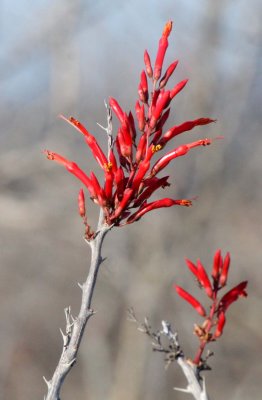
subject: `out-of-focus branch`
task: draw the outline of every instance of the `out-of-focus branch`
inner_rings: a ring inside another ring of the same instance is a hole
[[[210,367],[204,365],[200,368],[191,361],[186,359],[182,350],[179,344],[177,332],[173,332],[170,324],[166,321],[162,321],[162,329],[158,331],[154,332],[151,327],[147,318],[146,317],[143,323],[138,321],[132,308],[128,313],[129,320],[136,323],[138,330],[147,335],[152,341],[152,345],[153,351],[163,352],[165,355],[166,368],[171,362],[176,361],[182,370],[186,378],[187,382],[186,388],[173,388],[176,390],[191,394],[195,400],[210,400],[206,390],[205,381],[200,375],[201,370],[206,369],[210,369]],[[168,341],[168,344],[162,342],[165,337]]]
[[[83,284],[79,285],[82,291],[82,298],[80,310],[78,316],[74,319],[70,313],[70,309],[66,309],[66,334],[62,332],[63,340],[63,348],[61,356],[52,378],[48,381],[44,378],[48,388],[48,392],[45,400],[60,400],[60,391],[64,380],[76,361],[79,348],[86,324],[89,319],[94,313],[94,311],[91,307],[92,299],[99,268],[103,260],[101,256],[101,249],[104,238],[106,234],[111,228],[107,225],[103,224],[103,219],[101,215],[104,211],[101,211],[96,236],[88,242],[91,249],[91,260],[89,272],[86,280]]]

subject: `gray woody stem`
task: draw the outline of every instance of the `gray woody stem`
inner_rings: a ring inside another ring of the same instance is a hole
[[[174,388],[175,390],[180,391],[191,394],[194,398],[196,400],[210,400],[206,391],[205,381],[204,379],[202,384],[196,367],[192,365],[182,356],[177,358],[177,362],[178,364],[181,368],[187,380],[188,384],[186,388],[185,389],[179,388]]]
[[[91,304],[99,268],[102,261],[101,252],[101,248],[105,235],[111,228],[107,225],[103,224],[103,213],[101,210],[97,232],[95,238],[88,242],[91,249],[91,262],[89,272],[86,281],[80,286],[82,290],[82,298],[80,310],[76,319],[73,319],[70,313],[70,308],[65,310],[66,316],[66,334],[62,333],[64,344],[61,356],[58,363],[52,378],[49,382],[44,378],[48,388],[48,392],[45,400],[60,400],[60,391],[64,380],[76,361],[77,355],[85,328],[87,322],[94,312],[91,308]]]
[[[176,359],[177,363],[181,368],[186,378],[188,383],[186,388],[174,388],[175,390],[190,394],[194,397],[195,400],[210,400],[206,390],[205,380],[201,378],[197,366],[185,359],[184,355],[180,348],[179,342],[178,341],[178,337],[177,333],[173,333],[171,326],[167,321],[162,321],[162,325],[163,329],[162,332],[170,341],[173,345],[177,352]]]

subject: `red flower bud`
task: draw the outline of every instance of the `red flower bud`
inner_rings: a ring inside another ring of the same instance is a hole
[[[172,29],[172,22],[168,21],[165,26],[163,31],[162,36],[159,41],[159,44],[155,63],[154,70],[154,80],[155,82],[159,79],[161,75],[162,67],[165,55],[168,45],[168,37]]]
[[[213,296],[213,290],[209,279],[205,269],[202,264],[200,260],[198,260],[197,263],[197,268],[198,270],[197,277],[200,283],[204,288],[206,292],[206,293],[212,300]]]
[[[123,157],[122,150],[123,150],[120,146],[119,139],[119,135],[117,135],[116,138],[115,143],[119,158],[120,164],[123,168],[128,168],[129,164],[127,159],[126,159],[124,155]]]
[[[122,109],[118,103],[114,98],[110,97],[109,100],[109,104],[112,109],[119,120],[122,124],[125,120],[125,118],[124,113]]]
[[[191,261],[189,259],[185,259],[187,265],[190,271],[198,278],[198,269],[196,265]]]
[[[162,129],[169,116],[170,112],[170,108],[168,108],[161,116],[158,120],[156,125],[155,129],[158,130]],[[162,130],[161,133],[162,135]]]
[[[204,317],[206,316],[206,312],[204,308],[199,301],[182,288],[176,285],[174,285],[176,291],[180,297],[181,297],[194,307],[195,309],[198,313],[199,314]]]
[[[226,322],[225,314],[222,310],[219,314],[218,319],[216,330],[214,334],[214,338],[218,338],[219,337],[223,334],[223,330]]]
[[[219,285],[222,287],[226,285],[228,273],[230,265],[230,255],[231,254],[227,253],[224,259],[224,260],[222,268],[220,275],[219,281]]]
[[[176,85],[175,86],[170,92],[170,99],[172,100],[186,85],[188,81],[188,79],[186,79],[182,81]]]
[[[119,167],[116,172],[115,175],[115,180],[117,188],[117,196],[119,201],[122,199],[124,190],[125,190],[125,178],[124,173],[122,167]]]
[[[147,74],[150,79],[153,75],[153,71],[152,69],[150,57],[147,51],[148,50],[145,50],[144,55],[144,60]]]
[[[136,132],[134,118],[132,112],[130,111],[128,115],[129,126],[130,126],[132,138],[133,143],[135,143],[136,137]]]
[[[178,60],[177,60],[173,62],[167,69],[159,84],[159,86],[161,89],[164,88],[168,81],[171,76],[176,68],[178,64]]]
[[[143,132],[145,127],[145,109],[143,104],[140,108],[140,109],[138,117],[139,130]]]
[[[148,212],[159,208],[170,207],[174,205],[190,206],[193,203],[189,200],[185,199],[179,200],[175,200],[168,198],[164,198],[160,200],[159,200],[146,204],[143,205],[138,211],[133,214],[128,218],[127,223],[132,223],[135,221],[139,220],[142,216]]]
[[[140,138],[137,149],[136,154],[136,162],[139,164],[142,159],[144,158],[146,150],[147,136],[145,132]]]
[[[221,251],[222,250],[218,249],[215,254],[214,257],[213,265],[212,276],[215,281],[217,280],[220,272],[222,258],[221,260]]]
[[[156,105],[152,113],[152,115],[150,121],[150,126],[152,129],[155,128],[157,122],[159,118],[166,106],[169,100],[170,92],[168,91],[164,91],[166,92],[160,92],[160,96],[159,94],[156,104]]]
[[[138,88],[138,92],[140,100],[144,103],[147,103],[148,101],[148,86],[146,74],[144,70],[143,70],[141,74],[140,81]]]
[[[86,216],[85,199],[85,197],[83,189],[81,188],[79,192],[78,199],[78,207],[80,216],[83,218]]]

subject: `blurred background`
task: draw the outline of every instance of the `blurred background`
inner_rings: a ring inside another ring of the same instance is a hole
[[[177,296],[172,288],[174,282],[199,296],[198,291],[184,263],[185,256],[195,261],[198,257],[211,269],[213,254],[217,248],[231,252],[232,262],[230,284],[234,285],[247,278],[249,282],[249,298],[241,300],[230,309],[225,333],[218,343],[210,346],[216,355],[210,361],[213,371],[206,374],[207,385],[211,398],[239,400],[260,398],[262,365],[261,360],[262,335],[261,290],[262,285],[261,262],[262,213],[261,68],[261,0],[219,0],[112,1],[68,0],[2,0],[0,4],[0,81],[1,87],[0,186],[1,227],[0,242],[0,398],[4,400],[42,399],[47,390],[42,376],[51,377],[61,351],[62,343],[59,328],[65,325],[63,309],[70,304],[74,315],[78,313],[81,293],[76,283],[85,280],[89,265],[90,250],[83,240],[83,226],[77,210],[79,183],[62,168],[46,160],[42,151],[47,148],[74,160],[87,171],[99,172],[80,135],[71,127],[57,117],[59,113],[76,116],[106,146],[106,135],[95,123],[105,124],[104,99],[114,96],[126,110],[134,109],[138,79],[143,66],[143,51],[147,48],[153,61],[165,21],[172,19],[174,23],[165,65],[179,58],[180,63],[170,85],[189,77],[188,87],[175,98],[167,127],[192,119],[207,116],[219,120],[214,125],[197,128],[181,136],[175,143],[184,143],[208,136],[224,135],[224,139],[207,148],[199,148],[168,166],[173,185],[163,195],[178,198],[199,196],[192,208],[173,207],[148,214],[140,221],[125,228],[114,229],[106,238],[102,255],[108,258],[101,269],[93,305],[98,314],[89,321],[77,364],[64,384],[61,399],[97,400],[186,399],[186,394],[174,392],[173,386],[185,386],[185,380],[175,363],[165,372],[162,356],[152,352],[150,342],[127,319],[127,309],[132,306],[140,320],[147,316],[155,329],[161,328],[161,319],[167,319],[178,331],[182,347],[188,357],[193,357],[198,341],[192,334],[193,323],[199,321],[194,311]],[[90,223],[95,224],[98,210],[89,203],[88,210]]]

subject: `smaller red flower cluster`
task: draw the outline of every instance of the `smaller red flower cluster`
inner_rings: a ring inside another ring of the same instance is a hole
[[[199,259],[196,264],[186,258],[186,263],[189,269],[196,278],[201,288],[203,288],[206,294],[211,300],[211,305],[209,315],[203,305],[194,297],[182,288],[180,286],[174,285],[175,288],[178,294],[192,306],[205,320],[202,325],[195,325],[194,332],[198,337],[200,341],[200,346],[194,361],[198,365],[201,361],[201,356],[206,344],[211,341],[214,341],[222,335],[226,321],[225,314],[229,306],[240,297],[246,297],[247,295],[246,289],[247,285],[247,280],[240,283],[227,292],[219,301],[218,296],[218,292],[226,285],[227,281],[230,263],[230,255],[228,252],[224,258],[224,260],[221,254],[221,250],[217,250],[214,256],[214,259],[212,273],[212,283],[208,276],[206,270]]]
[[[200,118],[177,125],[163,132],[163,127],[169,116],[171,100],[186,86],[187,80],[178,83],[170,90],[165,89],[166,84],[177,66],[178,61],[174,61],[167,69],[165,73],[161,78],[163,62],[168,45],[168,38],[172,28],[172,24],[170,20],[165,26],[159,42],[154,68],[152,67],[148,51],[144,53],[145,70],[142,71],[138,88],[138,100],[135,105],[136,125],[132,112],[125,113],[114,98],[110,98],[109,105],[119,121],[119,126],[116,137],[106,156],[96,140],[80,122],[72,117],[68,118],[62,117],[83,135],[86,143],[104,173],[104,182],[102,186],[93,172],[88,176],[76,164],[53,152],[46,151],[47,158],[56,161],[61,164],[84,184],[89,192],[92,200],[102,208],[105,216],[105,222],[109,225],[120,225],[129,224],[140,219],[143,215],[152,210],[175,205],[190,206],[192,200],[184,199],[175,199],[165,198],[151,202],[147,202],[152,194],[159,189],[169,186],[168,175],[160,178],[156,176],[175,158],[186,155],[192,148],[211,144],[211,139],[206,138],[179,146],[163,155],[152,163],[153,157],[172,139],[178,135],[197,126],[209,124],[216,120],[205,118]],[[81,216],[85,218],[83,205],[85,201],[83,192],[81,190],[79,208]],[[149,93],[148,78],[152,80],[153,90]],[[139,137],[136,130],[140,131]]]

